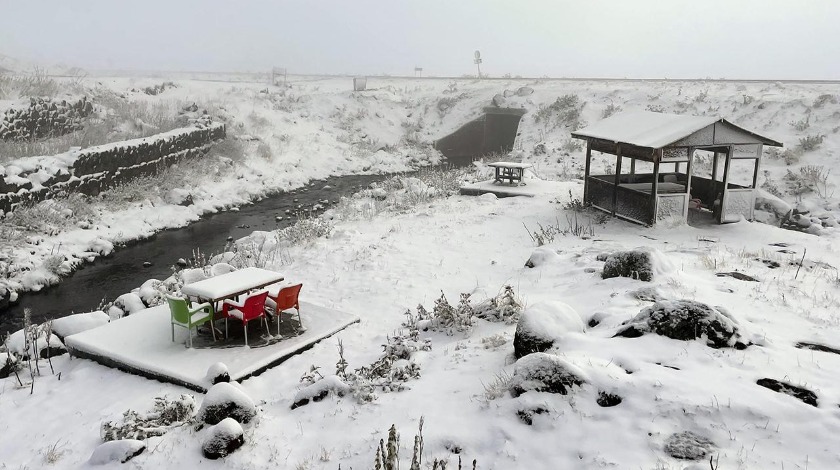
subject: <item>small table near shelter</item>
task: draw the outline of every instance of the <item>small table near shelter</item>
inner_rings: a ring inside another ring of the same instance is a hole
[[[494,183],[504,183],[506,179],[509,184],[523,184],[522,180],[524,169],[531,167],[532,165],[527,163],[505,162],[494,162],[487,165],[495,168],[495,172]]]
[[[197,298],[201,301],[211,302],[215,306],[216,302],[226,299],[230,299],[254,289],[259,289],[284,280],[283,276],[277,272],[254,267],[249,267],[182,286],[181,291],[184,295]]]

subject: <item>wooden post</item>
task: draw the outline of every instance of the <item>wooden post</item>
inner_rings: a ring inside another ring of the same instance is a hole
[[[691,197],[692,164],[694,155],[694,151],[695,151],[693,147],[688,147],[688,161],[686,167],[686,197],[687,201],[686,206],[684,211],[686,219],[686,223],[688,220],[688,208]]]
[[[752,188],[755,189],[757,186],[757,180],[760,168],[760,164],[762,156],[763,148],[763,144],[758,144],[758,147],[756,155],[752,184]]]
[[[583,202],[586,203],[590,202],[588,194],[589,180],[591,161],[591,141],[587,139],[586,151],[585,162],[584,187]]]
[[[656,224],[658,194],[658,183],[659,177],[660,161],[662,154],[662,150],[660,149],[654,153],[653,172],[653,180],[651,188],[651,206],[652,210],[651,219],[651,225]]]
[[[615,216],[616,214],[617,203],[618,187],[620,183],[621,169],[622,164],[621,145],[617,143],[616,148],[616,164],[614,184],[613,190],[613,194],[612,215]]]
[[[631,160],[630,173],[631,175],[635,175],[636,158],[632,158]],[[635,182],[635,179],[631,180]]]
[[[728,185],[730,164],[732,156],[733,151],[733,147],[731,145],[727,147],[727,151],[725,155],[725,159],[723,179],[723,188],[721,192],[720,208],[718,222],[722,223],[724,219],[724,210],[726,198],[728,190]]]
[[[714,200],[717,194],[717,183],[718,161],[719,154],[716,150],[713,154],[713,165],[711,177],[711,191],[712,189],[711,199]]]

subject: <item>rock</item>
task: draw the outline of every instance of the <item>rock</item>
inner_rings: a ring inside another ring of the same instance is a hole
[[[103,443],[96,448],[89,459],[90,465],[102,465],[114,462],[124,463],[141,454],[147,448],[143,441],[132,439],[125,439],[123,440],[115,440]]]
[[[197,420],[202,421],[208,424],[217,424],[226,418],[232,418],[241,423],[248,423],[256,416],[257,410],[253,400],[244,393],[238,386],[231,383],[221,382],[214,385],[207,393],[202,403],[197,415]]]
[[[755,282],[759,282],[759,280],[751,276],[738,272],[735,271],[731,272],[722,272],[714,274],[718,277],[731,277],[738,280],[745,281]]]
[[[658,288],[654,287],[644,287],[628,292],[629,296],[637,300],[651,302],[655,302],[667,299],[661,293]]]
[[[506,98],[510,97],[515,96],[516,92],[514,90],[510,90],[506,89],[505,91],[504,89],[503,96]]]
[[[534,89],[530,87],[526,86],[525,86],[518,88],[516,91],[516,95],[519,96],[526,96],[530,95],[534,93]]]
[[[741,337],[736,321],[730,316],[711,306],[692,300],[666,300],[657,302],[653,305],[644,309],[634,318],[622,324],[624,327],[615,336],[632,338],[641,336],[647,333],[653,333],[677,340],[685,341],[702,338],[706,340],[706,344],[713,348],[734,347],[740,350],[747,346],[740,341]]]
[[[231,418],[226,418],[210,429],[208,438],[204,442],[202,448],[203,453],[206,458],[215,460],[226,456],[233,452],[244,444],[244,432],[240,424],[235,420]]]
[[[584,332],[584,326],[581,318],[575,310],[565,303],[557,301],[539,303],[529,306],[523,311],[517,324],[513,345],[515,357],[520,358],[532,353],[545,351],[552,347],[556,340],[568,332]]]
[[[627,277],[644,281],[651,281],[655,275],[663,274],[674,270],[672,263],[658,250],[647,247],[642,247],[629,251],[613,253],[607,257],[602,273],[602,279],[618,277]]]
[[[761,386],[772,390],[776,392],[788,395],[798,399],[803,402],[812,406],[818,407],[818,402],[817,395],[813,392],[805,388],[793,385],[789,383],[779,381],[774,379],[762,378],[757,381],[756,383]]]
[[[547,414],[549,410],[544,407],[540,406],[536,406],[528,408],[517,410],[517,416],[521,421],[529,426],[533,424],[533,419],[535,415]]]
[[[835,348],[820,344],[816,343],[806,342],[797,342],[795,345],[796,348],[813,350],[818,351],[836,354],[840,355],[840,349]]]
[[[225,383],[230,382],[230,377],[229,372],[227,367],[224,363],[218,362],[210,366],[205,377],[207,381],[213,385],[220,383]]]
[[[6,378],[13,374],[17,370],[21,370],[22,364],[17,358],[17,356],[13,355],[10,356],[4,352],[0,361],[1,366],[0,367],[0,379]]]
[[[497,107],[503,107],[506,103],[507,100],[505,98],[502,94],[496,94],[492,99],[492,104]]]
[[[142,263],[143,267],[151,267],[152,265],[152,263],[148,261],[146,261]]]
[[[584,374],[575,366],[557,356],[540,352],[536,352],[523,357],[517,361],[509,386],[510,393],[515,397],[529,391],[555,393],[564,395],[568,393],[573,386],[578,386],[586,382]]]
[[[350,387],[335,375],[324,377],[324,378],[298,391],[293,400],[291,410],[308,404],[311,402],[316,402],[320,401],[331,393],[337,396],[341,397],[350,392]]]
[[[559,258],[558,254],[556,251],[544,246],[536,248],[525,263],[525,267],[532,268],[545,264],[547,264]]]
[[[672,434],[666,441],[664,449],[667,454],[674,458],[684,460],[697,460],[704,459],[709,452],[714,448],[714,444],[711,440],[688,431]]]
[[[596,402],[599,406],[604,407],[612,407],[617,405],[622,402],[622,398],[618,395],[602,391],[600,391]]]

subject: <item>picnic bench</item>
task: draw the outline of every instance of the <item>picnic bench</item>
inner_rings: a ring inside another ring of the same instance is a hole
[[[494,183],[505,183],[505,181],[510,184],[525,184],[522,180],[524,169],[531,167],[532,165],[528,163],[504,162],[494,162],[487,165],[495,168],[495,172]]]

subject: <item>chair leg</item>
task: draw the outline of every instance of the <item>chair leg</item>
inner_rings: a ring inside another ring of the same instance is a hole
[[[229,339],[228,324],[228,320],[226,316],[225,321],[225,339]]]
[[[171,323],[171,326],[172,342],[175,342],[174,323]]]
[[[243,326],[245,339],[245,345],[248,346],[248,335],[247,326],[247,322],[243,322]]]
[[[296,307],[297,313],[298,314],[299,326],[299,327],[302,331],[303,329],[302,321],[300,313],[300,309]]]
[[[215,330],[215,328],[213,320],[211,319],[208,323],[211,329],[211,332],[214,343],[216,341]]]

